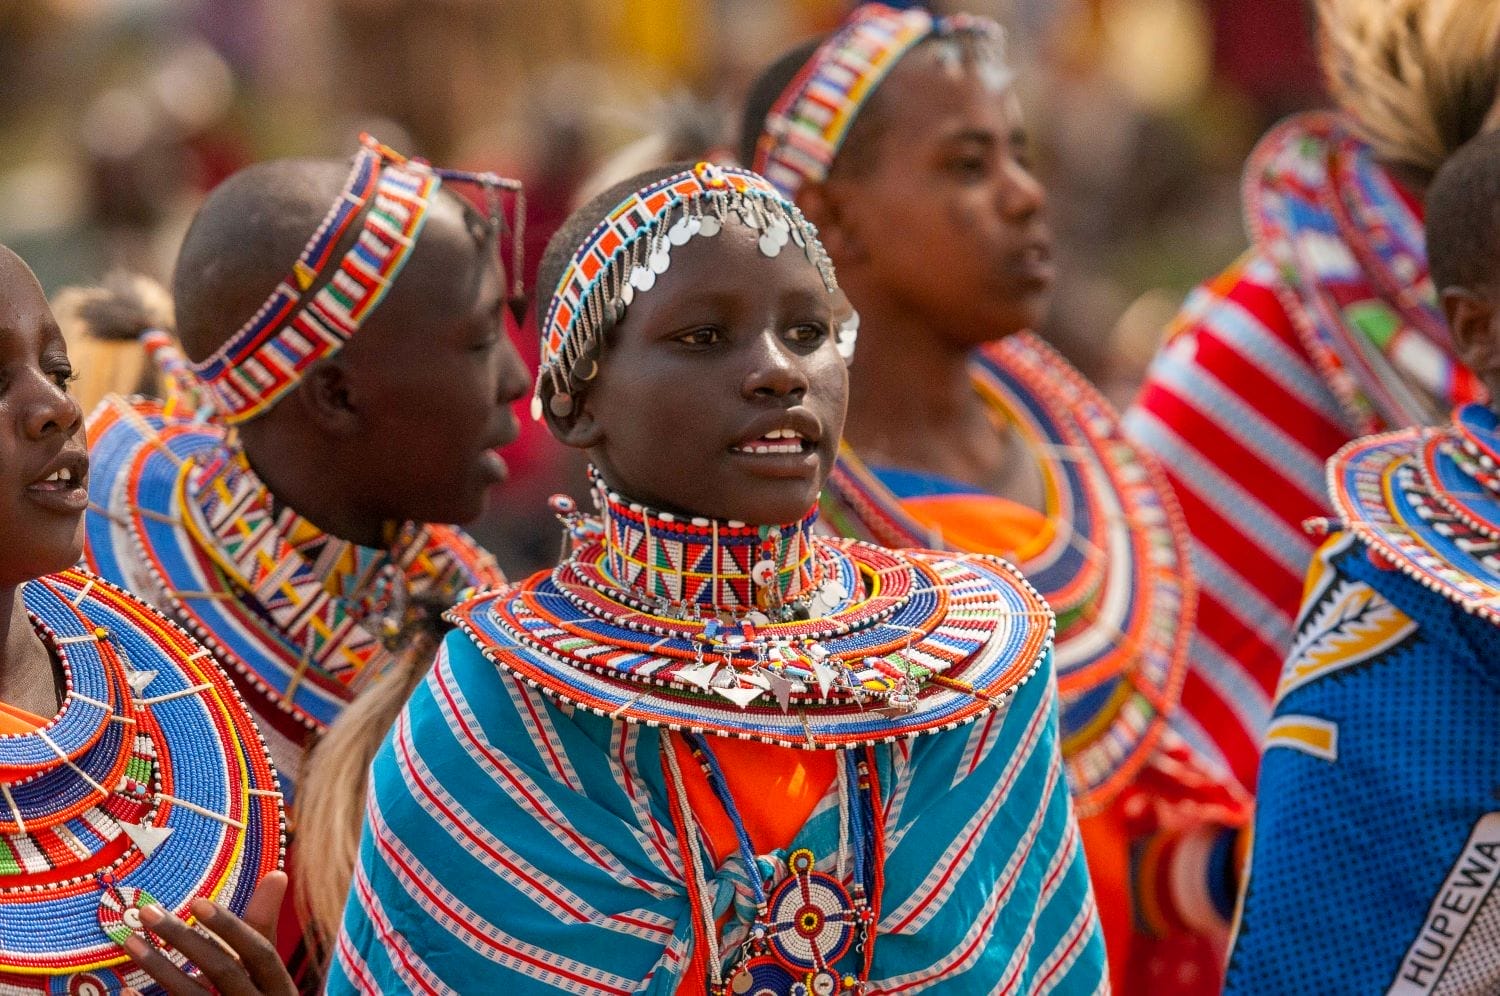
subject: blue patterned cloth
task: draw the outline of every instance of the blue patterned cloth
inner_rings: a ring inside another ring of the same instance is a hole
[[[360,859],[329,983],[329,993],[395,991],[654,993],[676,993],[693,952],[692,916],[661,758],[662,731],[563,707],[486,658],[464,633],[455,631],[377,757]],[[963,727],[873,748],[879,769],[887,851],[879,930],[869,991],[1092,993],[1106,989],[1103,946],[1057,750],[1056,693],[1049,658],[1002,711]],[[745,912],[734,900],[745,873],[737,856],[719,866],[702,851],[713,909],[726,917],[721,941],[726,950],[745,934]],[[818,848],[837,832],[837,792],[819,804],[792,845]]]
[[[1393,567],[1352,531],[1331,538],[1320,551],[1310,574],[1295,643],[1282,678],[1261,768],[1251,869],[1225,988],[1231,994],[1358,993],[1500,993],[1500,786],[1500,628]]]

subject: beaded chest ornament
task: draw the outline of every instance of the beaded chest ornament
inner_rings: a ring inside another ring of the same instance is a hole
[[[1057,664],[1064,752],[1076,805],[1083,816],[1093,815],[1111,803],[1148,762],[1161,739],[1185,678],[1196,603],[1187,529],[1171,489],[1157,465],[1126,439],[1118,416],[1099,391],[1041,339],[1024,332],[980,348],[970,364],[974,388],[998,421],[1014,426],[1046,480],[1046,516],[1053,527],[1028,549],[1007,553],[1044,595],[1058,617]],[[910,514],[890,488],[846,445],[821,497],[824,521],[838,533],[896,547],[947,546],[943,538]]]
[[[28,993],[107,993],[129,985],[146,992],[160,992],[145,974],[133,968],[121,944],[133,934],[144,936],[138,909],[152,902],[188,920],[188,903],[203,896],[242,914],[254,887],[266,873],[280,866],[284,840],[281,797],[264,745],[232,686],[204,650],[179,629],[126,593],[85,572],[73,570],[27,582],[21,592],[33,626],[63,667],[67,693],[58,714],[34,731],[0,737],[0,991]]]
[[[824,181],[857,116],[879,84],[913,47],[930,37],[970,36],[986,48],[985,66],[994,69],[985,76],[988,86],[999,91],[1014,78],[1004,62],[1004,34],[998,24],[985,18],[959,14],[939,19],[920,9],[899,9],[876,2],[859,5],[812,55],[770,109],[757,145],[752,167],[787,197],[794,198],[805,184]]]
[[[787,856],[787,875],[773,884],[758,858],[723,771],[707,740],[697,733],[683,736],[719,803],[734,828],[736,844],[748,878],[755,908],[750,930],[726,969],[713,908],[707,900],[708,886],[699,863],[703,839],[690,812],[687,793],[676,754],[665,742],[662,754],[670,791],[669,806],[684,847],[697,938],[705,950],[710,996],[828,996],[862,993],[873,961],[885,849],[877,802],[879,792],[869,751],[844,751],[838,773],[841,817],[838,870],[847,869],[851,887],[846,888],[842,875],[819,870],[812,850],[798,847]],[[840,972],[836,964],[852,950],[858,953],[859,975]]]
[[[758,246],[766,257],[776,258],[790,241],[795,244],[818,269],[830,294],[838,290],[832,267],[811,223],[763,178],[746,170],[700,162],[692,169],[655,182],[626,198],[589,234],[563,272],[542,325],[541,362],[531,411],[536,420],[543,415],[544,387],[551,388],[546,404],[555,416],[566,417],[573,409],[573,392],[598,374],[598,350],[607,331],[620,322],[636,293],[649,291],[669,268],[671,251],[695,238],[713,238],[731,219],[759,233]],[[848,316],[837,331],[836,342],[846,361],[851,359],[858,326],[857,314]]]
[[[498,233],[502,220],[497,190],[507,190],[515,194],[511,305],[518,313],[525,308],[521,285],[524,201],[521,183],[492,174],[441,169],[401,156],[366,133],[342,192],[293,264],[291,276],[281,282],[255,314],[212,355],[192,368],[216,403],[219,418],[230,425],[250,420],[271,407],[296,384],[311,364],[340,350],[381,302],[406,263],[424,225],[429,207],[444,181],[474,183],[482,188],[492,230]],[[329,266],[346,231],[360,219],[361,229],[322,286],[313,291]]]

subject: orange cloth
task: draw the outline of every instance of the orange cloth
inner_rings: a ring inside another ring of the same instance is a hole
[[[973,552],[998,555],[1014,561],[1024,561],[1051,541],[1054,534],[1054,525],[1043,513],[1007,499],[990,495],[965,493],[902,498],[901,506],[910,516],[940,532],[947,547]]]
[[[840,754],[833,751],[812,751],[751,741],[713,737],[709,742],[728,783],[731,794],[757,855],[788,847],[834,781]],[[734,827],[686,742],[676,735],[670,739],[681,769],[690,806],[718,864],[738,850]]]
[[[24,734],[33,732],[45,725],[49,720],[31,713],[0,702],[0,735]]]
[[[1094,816],[1079,821],[1084,852],[1094,890],[1110,968],[1112,990],[1117,993],[1129,993],[1127,968],[1132,964],[1132,949],[1137,936],[1134,927],[1131,889],[1130,840],[1125,819],[1118,801]]]

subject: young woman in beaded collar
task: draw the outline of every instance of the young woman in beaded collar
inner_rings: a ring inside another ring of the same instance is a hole
[[[1374,435],[1349,443],[1328,462],[1329,501],[1338,518],[1311,532],[1328,537],[1309,570],[1299,627],[1281,678],[1260,771],[1252,860],[1225,990],[1237,994],[1297,991],[1500,992],[1500,965],[1486,928],[1500,911],[1494,876],[1500,841],[1495,792],[1500,774],[1500,405],[1460,406],[1445,426]],[[1500,134],[1489,131],[1447,159],[1427,190],[1426,241],[1431,270],[1459,357],[1483,382],[1493,400],[1500,395]]]
[[[67,390],[73,375],[65,343],[34,275],[12,251],[0,249],[0,501],[0,878],[0,988],[7,992],[115,992],[125,985],[158,993],[149,976],[131,967],[130,956],[152,959],[163,977],[186,978],[145,933],[164,925],[184,954],[210,967],[230,958],[207,937],[175,926],[188,914],[220,937],[249,965],[275,966],[270,937],[287,882],[281,871],[282,821],[280,793],[264,745],[234,688],[193,640],[133,596],[73,567],[82,551],[89,461],[84,448],[82,411]],[[256,977],[275,992],[275,971]]]
[[[546,314],[538,406],[560,440],[588,449],[598,476],[599,520],[559,499],[574,549],[558,568],[456,608],[458,627],[377,757],[361,857],[329,981],[331,993],[441,987],[534,993],[569,987],[609,993],[875,993],[901,984],[962,993],[1004,984],[1092,993],[1103,984],[1103,951],[1056,756],[1047,610],[1019,576],[997,560],[893,551],[813,537],[817,493],[835,457],[844,409],[844,305],[813,229],[757,175],[700,164],[637,176],[583,206],[553,240],[539,278],[556,291]]]
[[[747,104],[741,152],[817,223],[861,321],[861,348],[853,368],[846,442],[824,495],[824,523],[841,533],[893,546],[929,546],[996,554],[1015,561],[1059,613],[1058,662],[1064,754],[1119,992],[1215,992],[1234,896],[1235,827],[1243,825],[1249,807],[1232,783],[1213,776],[1169,728],[1186,670],[1195,602],[1186,531],[1169,486],[1157,467],[1128,443],[1111,404],[1059,355],[1031,333],[1046,316],[1054,278],[1044,188],[1029,169],[1024,121],[998,24],[974,17],[935,19],[924,12],[865,3],[827,38],[794,50],[762,73]]]

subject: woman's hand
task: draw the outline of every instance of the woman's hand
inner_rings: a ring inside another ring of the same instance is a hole
[[[249,901],[243,919],[206,899],[195,899],[188,908],[201,926],[215,935],[222,944],[199,933],[155,904],[141,909],[141,919],[146,928],[198,967],[202,979],[192,978],[137,933],[123,943],[128,955],[173,996],[197,996],[216,991],[227,996],[296,995],[295,986],[275,950],[274,939],[278,917],[289,879],[284,872],[276,871],[262,879]]]

